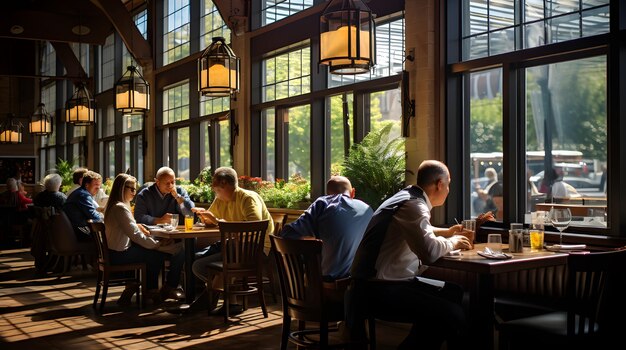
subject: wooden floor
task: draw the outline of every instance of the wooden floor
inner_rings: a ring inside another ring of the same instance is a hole
[[[174,303],[167,303],[157,306],[148,305],[141,311],[134,305],[122,308],[115,302],[124,287],[111,287],[104,314],[99,316],[91,307],[95,288],[95,274],[76,266],[66,275],[54,274],[36,278],[32,257],[27,249],[11,250],[0,250],[0,349],[38,350],[71,349],[208,349],[279,349],[282,315],[279,303],[273,303],[271,296],[266,298],[269,303],[269,318],[264,318],[257,302],[253,299],[249,308],[228,326],[224,326],[222,316],[208,316],[206,309],[193,311],[182,315],[170,313],[165,310],[178,305]],[[394,349],[406,334],[407,330],[400,326],[378,322],[377,327],[378,349]]]

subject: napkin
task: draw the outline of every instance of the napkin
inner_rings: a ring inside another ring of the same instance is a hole
[[[500,260],[504,260],[512,258],[512,255],[511,255],[504,253],[497,253],[490,251],[477,251],[477,254],[485,258],[489,259]]]

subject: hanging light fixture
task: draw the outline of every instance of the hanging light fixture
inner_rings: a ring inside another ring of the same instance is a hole
[[[29,124],[29,132],[34,135],[41,136],[46,136],[50,135],[53,131],[53,124],[51,115],[46,111],[44,103],[39,103],[36,109],[31,118],[31,122]]]
[[[0,143],[5,144],[18,144],[22,143],[22,129],[23,125],[18,121],[14,121],[14,116],[9,113],[7,117],[7,120],[4,125],[0,124]]]
[[[239,71],[240,59],[236,57],[233,51],[225,42],[224,37],[214,37],[211,44],[204,51],[198,61],[198,73],[199,91],[202,95],[210,97],[227,97],[239,91]]]
[[[77,86],[74,95],[67,101],[65,106],[66,112],[66,122],[73,124],[76,126],[87,126],[95,123],[95,114],[96,108],[95,101],[88,90],[84,83],[80,82]]]
[[[139,72],[136,67],[131,65],[127,67],[127,70],[115,85],[116,96],[115,103],[115,109],[125,114],[142,114],[149,110],[149,85]]]
[[[368,72],[375,64],[375,26],[371,10],[360,0],[330,0],[320,18],[320,64],[328,65],[331,74],[359,74]]]

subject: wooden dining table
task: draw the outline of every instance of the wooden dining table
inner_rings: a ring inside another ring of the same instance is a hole
[[[192,304],[195,299],[195,277],[192,270],[192,266],[195,259],[195,243],[197,238],[205,238],[210,244],[220,240],[220,232],[218,226],[207,227],[203,226],[194,226],[191,231],[185,231],[184,225],[180,225],[174,230],[156,229],[150,230],[151,235],[162,238],[177,239],[183,239],[185,252],[185,264],[184,268],[185,272],[185,286],[186,304]]]
[[[470,298],[470,338],[476,341],[477,348],[484,349],[494,349],[494,332],[495,310],[494,299],[495,295],[494,284],[495,276],[499,274],[559,265],[566,265],[568,253],[564,252],[554,252],[545,250],[531,251],[528,247],[521,253],[508,253],[508,245],[504,244],[503,251],[513,257],[506,260],[493,260],[482,257],[476,252],[484,250],[486,244],[475,244],[474,249],[462,252],[461,256],[455,257],[442,257],[430,266],[459,271],[475,275],[475,286],[469,286]]]

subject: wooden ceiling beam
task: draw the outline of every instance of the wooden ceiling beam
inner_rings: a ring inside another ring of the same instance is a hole
[[[132,16],[121,1],[100,0],[90,0],[96,6],[104,13],[120,35],[128,50],[131,54],[138,62],[141,66],[152,66],[152,48],[146,39],[142,36],[134,22]]]

